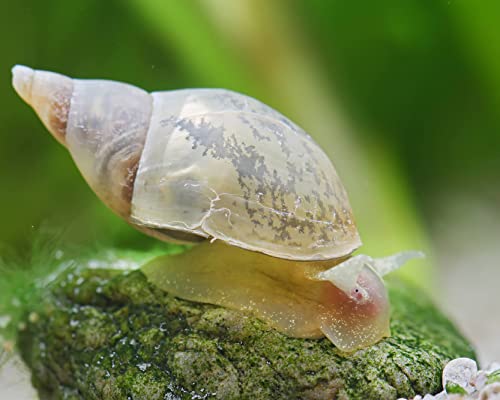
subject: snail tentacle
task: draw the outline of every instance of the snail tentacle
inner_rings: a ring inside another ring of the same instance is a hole
[[[420,251],[404,251],[382,258],[373,258],[370,265],[380,276],[384,276],[398,269],[408,261],[414,259],[425,258],[425,254]]]

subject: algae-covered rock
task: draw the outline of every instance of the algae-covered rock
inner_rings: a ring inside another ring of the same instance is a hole
[[[286,337],[253,317],[219,307],[180,300],[153,287],[140,271],[125,272],[116,270],[79,268],[65,274],[50,289],[38,311],[39,318],[27,319],[27,328],[21,333],[20,342],[23,357],[32,371],[34,384],[43,399],[269,399],[393,399],[440,391],[442,367],[451,359],[458,357],[474,357],[471,347],[455,328],[430,302],[419,290],[395,279],[388,284],[392,306],[392,337],[352,354],[342,354],[327,340],[306,340]]]

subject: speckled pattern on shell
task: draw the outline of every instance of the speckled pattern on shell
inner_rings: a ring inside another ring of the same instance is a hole
[[[255,99],[223,89],[193,89],[150,93],[129,84],[100,80],[74,80],[55,73],[17,66],[13,70],[13,84],[17,92],[34,108],[49,130],[70,152],[81,173],[101,200],[115,212],[143,232],[167,241],[195,242],[199,239],[219,239],[234,245],[278,257],[299,260],[320,260],[345,257],[361,245],[345,190],[331,162],[310,136],[284,116]]]
[[[179,230],[210,238],[220,239],[235,245],[278,257],[301,260],[328,259],[347,255],[361,245],[345,190],[331,162],[309,135],[281,114],[253,98],[222,89],[188,89],[176,91],[152,93],[153,101],[152,115],[134,186],[131,216],[133,222],[151,227]]]

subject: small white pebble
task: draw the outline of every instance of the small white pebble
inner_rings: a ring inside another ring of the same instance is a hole
[[[500,400],[500,382],[494,382],[487,385],[488,376],[500,370],[500,362],[493,363],[484,370],[478,370],[476,362],[467,358],[461,358],[450,361],[445,367],[443,373],[443,387],[445,388],[447,383],[452,383],[461,387],[468,393],[466,394],[450,393],[449,395],[445,390],[435,395],[427,394],[423,397],[418,395],[409,400]],[[397,400],[405,400],[407,399],[401,398]]]
[[[477,375],[473,383],[477,391],[479,391],[485,387],[487,380],[487,378],[488,374],[484,371],[480,370]]]
[[[472,393],[476,389],[472,385],[478,371],[476,362],[468,358],[459,358],[449,362],[444,368],[442,382],[445,392],[447,384],[455,384],[461,386],[468,394]]]
[[[500,400],[500,382],[496,382],[486,386],[479,394],[478,400]]]

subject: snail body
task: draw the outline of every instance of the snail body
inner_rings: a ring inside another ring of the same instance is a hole
[[[308,134],[280,113],[253,98],[223,89],[190,89],[150,93],[131,85],[113,81],[72,79],[60,74],[17,66],[13,70],[13,86],[21,97],[32,106],[52,135],[68,149],[86,181],[105,204],[134,227],[161,240],[185,243],[206,242],[180,256],[159,258],[143,268],[146,276],[162,288],[180,297],[250,311],[285,333],[296,337],[317,337],[324,334],[340,348],[349,351],[375,342],[388,334],[388,305],[386,293],[374,260],[350,256],[361,244],[346,192],[330,160]],[[385,259],[385,271],[398,266],[399,261]]]
[[[359,271],[347,271],[344,276],[349,276],[356,282],[345,291],[333,284],[331,280],[319,276],[340,261],[299,261],[270,257],[261,253],[241,249],[218,241],[212,244],[204,242],[186,253],[158,257],[142,267],[143,271],[156,286],[176,296],[197,302],[214,303],[229,308],[251,312],[274,328],[292,337],[305,338],[320,338],[325,336],[341,350],[350,351],[376,342],[381,338],[390,335],[388,322],[390,309],[384,284],[377,273],[366,265]],[[341,271],[342,265],[336,270]]]

